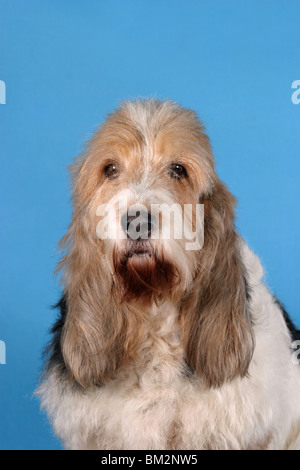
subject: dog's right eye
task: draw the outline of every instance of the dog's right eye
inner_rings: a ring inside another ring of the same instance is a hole
[[[115,178],[118,176],[118,167],[115,163],[111,163],[107,165],[106,165],[104,169],[104,173],[106,177],[110,179]]]
[[[187,178],[188,175],[187,172],[186,168],[182,165],[177,163],[173,163],[170,168],[170,176],[175,179],[178,179]]]

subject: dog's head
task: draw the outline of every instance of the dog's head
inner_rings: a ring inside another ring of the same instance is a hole
[[[90,142],[85,153],[72,167],[74,212],[71,227],[63,242],[66,252],[60,266],[63,270],[68,309],[63,340],[63,355],[71,373],[80,384],[100,383],[109,378],[132,357],[141,336],[142,318],[153,303],[172,302],[178,308],[178,322],[187,363],[211,385],[216,386],[246,373],[253,349],[252,335],[247,300],[247,285],[233,223],[233,211],[234,199],[216,175],[210,144],[203,127],[194,113],[169,101],[146,100],[125,103],[114,113],[110,115]]]

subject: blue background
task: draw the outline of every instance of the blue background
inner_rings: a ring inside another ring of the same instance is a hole
[[[239,230],[261,258],[267,269],[267,282],[277,296],[283,301],[295,322],[300,325],[299,223],[300,137],[300,105],[291,104],[292,82],[299,79],[300,39],[299,29],[300,1],[282,0],[162,0],[105,0],[0,0],[0,79],[6,81],[6,104],[0,106],[1,198],[1,282],[0,339],[6,341],[7,365],[0,365],[0,449],[58,449],[62,447],[55,438],[44,414],[40,414],[38,400],[32,396],[41,367],[41,353],[56,313],[49,308],[58,299],[59,289],[53,273],[57,261],[56,244],[65,232],[71,216],[67,166],[81,150],[84,142],[108,112],[112,111],[122,99],[151,96],[170,98],[197,111],[206,125],[213,144],[219,174],[239,200],[237,212]]]

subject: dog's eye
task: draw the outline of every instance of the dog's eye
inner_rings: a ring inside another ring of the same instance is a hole
[[[182,165],[177,163],[173,163],[170,168],[170,174],[172,178],[178,179],[185,178],[188,176],[185,167]]]
[[[106,177],[112,179],[112,178],[116,178],[118,175],[118,167],[115,163],[111,163],[107,165],[106,165],[104,169],[104,173]]]

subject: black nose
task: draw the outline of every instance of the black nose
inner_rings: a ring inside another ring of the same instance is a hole
[[[123,214],[121,218],[121,225],[128,238],[135,240],[146,239],[150,238],[151,232],[155,226],[155,216],[147,211],[136,211],[135,215],[128,215],[128,213]]]

